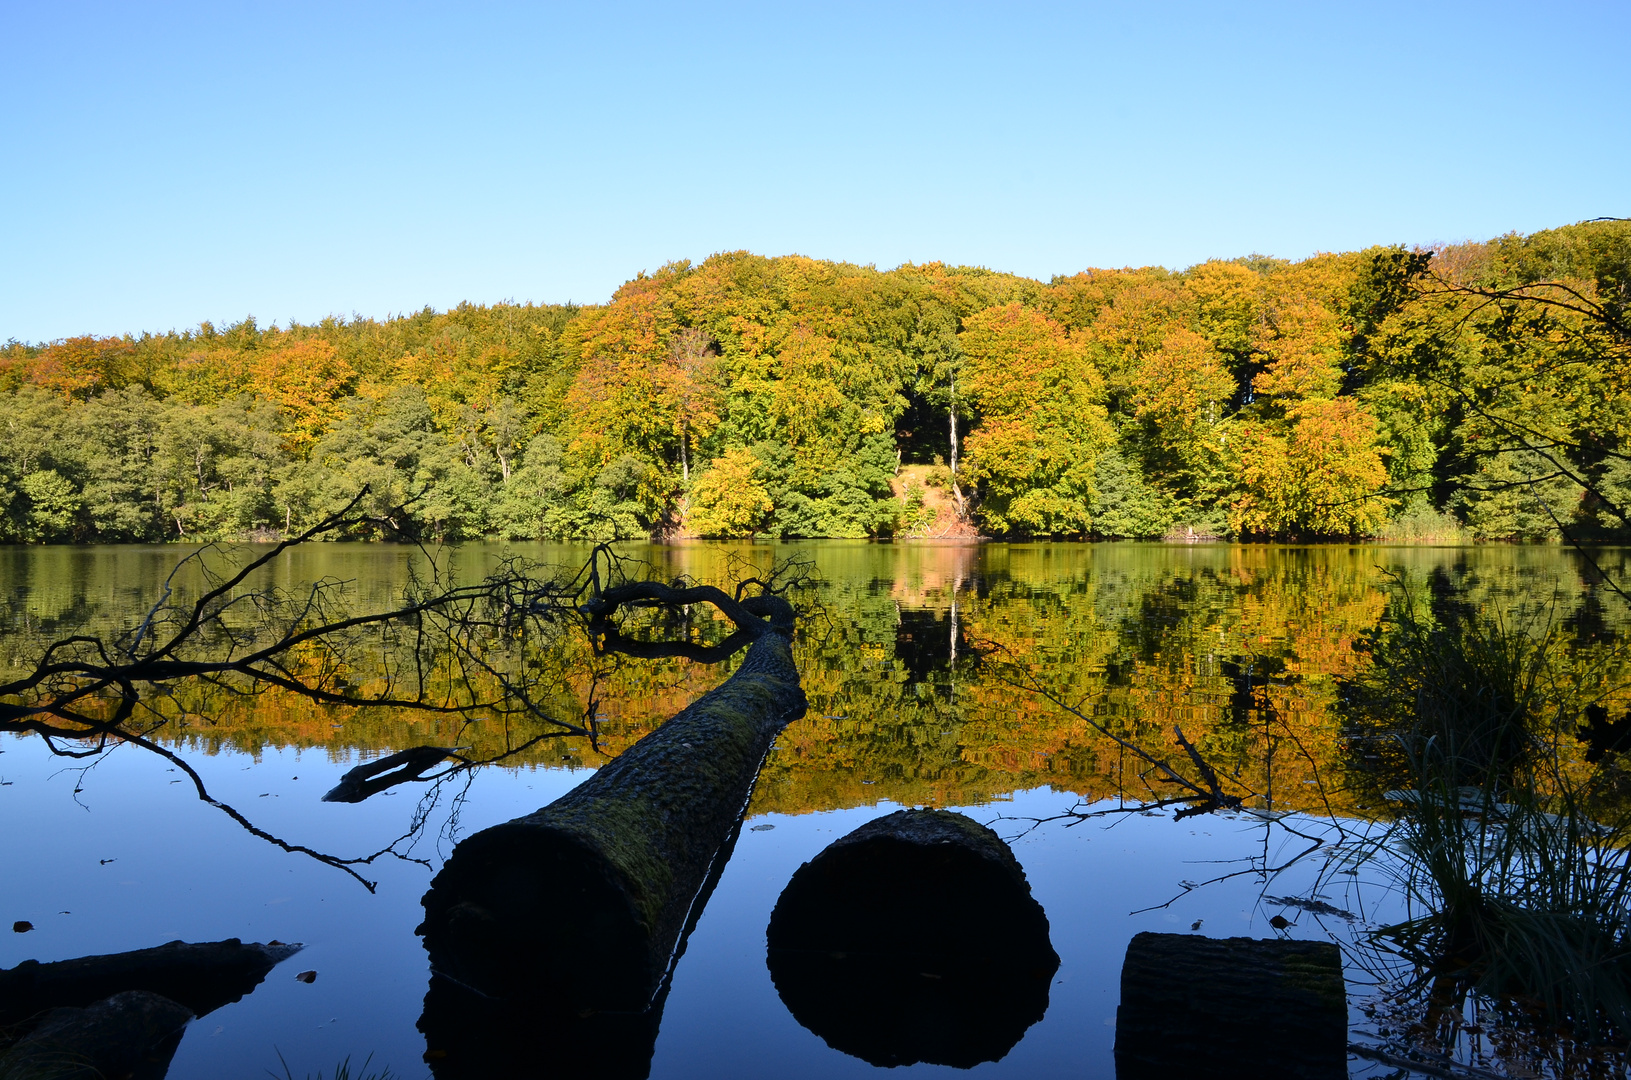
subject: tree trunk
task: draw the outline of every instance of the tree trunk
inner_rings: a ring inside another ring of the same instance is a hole
[[[91,956],[43,964],[30,959],[0,973],[0,1027],[13,1025],[54,1007],[82,1007],[123,992],[139,990],[159,994],[201,1015],[237,1000],[252,991],[276,964],[300,951],[301,945],[242,943],[236,939],[206,943],[173,942],[153,948],[115,954]]]
[[[491,997],[528,1000],[546,1009],[643,1011],[652,1003],[695,902],[740,819],[754,780],[777,733],[806,708],[787,638],[760,620],[749,618],[754,640],[737,672],[560,799],[535,813],[477,833],[459,844],[423,900],[427,915],[421,929],[434,972]],[[666,586],[642,584],[642,591],[666,591]]]
[[[835,1048],[882,1068],[924,1062],[962,1068],[1001,1059],[1046,1012],[1051,979],[1060,962],[1050,943],[1048,923],[1009,847],[993,832],[960,813],[912,809],[877,818],[830,845],[796,872],[776,904],[767,933],[769,969],[780,997],[801,1024]]]
[[[54,1009],[40,1023],[0,1057],[0,1073],[8,1077],[48,1077],[54,1080],[104,1080],[113,1076],[125,1080],[163,1080],[188,1022],[193,1018],[193,1011],[163,996],[142,991],[128,991],[85,1006]]]
[[[966,517],[965,500],[957,478],[959,454],[959,445],[955,397],[955,378],[951,382],[951,400],[948,408],[949,416],[950,447],[949,468],[951,488],[959,517]]]
[[[1347,1011],[1340,953],[1335,943],[1288,940],[1214,939],[1193,935],[1142,932],[1129,943],[1122,971],[1115,1049],[1118,1080],[1208,1076],[1225,1080],[1272,1077],[1290,1080],[1339,1080],[1347,1076],[1346,1051]]]

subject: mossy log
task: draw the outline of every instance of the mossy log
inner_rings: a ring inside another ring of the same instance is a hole
[[[885,1068],[923,1061],[965,1068],[1002,1058],[1046,1012],[1051,979],[1060,962],[1050,943],[1048,922],[1011,850],[995,833],[963,815],[939,810],[912,810],[880,817],[838,840],[797,871],[777,902],[767,932],[768,966],[782,1000],[800,1023],[838,1050]]]
[[[1340,951],[1334,943],[1290,940],[1215,939],[1192,935],[1143,932],[1131,939],[1123,965],[1115,1047],[1118,1080],[1150,1080],[1201,1075],[1226,1080],[1273,1077],[1289,1080],[1337,1080],[1347,1075],[1346,1048],[1347,1014]]]
[[[791,608],[775,597],[757,598],[756,611],[771,609],[771,623],[747,615],[755,639],[735,673],[566,795],[533,814],[482,831],[460,843],[424,898],[426,917],[420,928],[435,973],[484,995],[574,1011],[640,1011],[650,1006],[705,882],[740,820],[754,781],[777,732],[804,712],[805,700],[790,651]]]
[[[50,1078],[54,1080],[162,1080],[194,1011],[166,997],[143,991],[128,991],[82,1007],[55,1008],[47,1013],[31,1031],[0,1056],[0,1075],[19,1078]]]
[[[126,991],[145,991],[171,999],[199,1016],[236,1001],[253,990],[274,966],[300,950],[300,945],[244,943],[235,938],[219,942],[187,943],[178,940],[153,948],[46,963],[28,960],[0,973],[0,1028],[18,1024],[49,1009],[86,1006]]]

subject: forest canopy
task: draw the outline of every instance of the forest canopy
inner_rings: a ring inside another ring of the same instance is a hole
[[[1604,221],[1433,249],[1382,247],[1291,262],[1255,256],[1169,269],[1089,270],[1048,282],[938,262],[891,269],[733,251],[635,276],[603,306],[501,304],[263,328],[252,317],[232,326],[3,346],[0,361],[0,542],[265,540],[305,528],[368,489],[372,508],[400,529],[429,538],[850,537],[935,534],[948,523],[994,535],[1320,537],[1626,538],[1631,480],[1631,371],[1624,317],[1631,287],[1631,221]]]

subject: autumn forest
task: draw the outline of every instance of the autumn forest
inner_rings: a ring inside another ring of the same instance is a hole
[[[1256,256],[1168,269],[1091,270],[1043,282],[988,270],[931,263],[890,269],[734,252],[638,274],[603,305],[463,304],[449,311],[262,328],[255,320],[178,332],[7,344],[0,352],[0,541],[137,542],[272,538],[322,519],[366,488],[379,518],[403,533],[436,539],[945,536],[1485,539],[1624,538],[1631,493],[1631,365],[1622,315],[1631,296],[1631,221],[1603,221],[1432,249],[1383,247],[1292,262]]]

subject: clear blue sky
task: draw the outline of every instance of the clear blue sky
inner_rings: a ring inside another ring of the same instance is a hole
[[[743,5],[235,3],[159,4],[0,1],[0,340],[177,328],[256,315],[263,324],[511,299],[600,302],[636,271],[733,248],[892,265],[938,259],[1043,277],[1093,266],[1191,263],[1258,252],[1291,258],[1382,243],[1433,243],[1528,231],[1600,215],[1631,216],[1631,3],[957,4]]]

